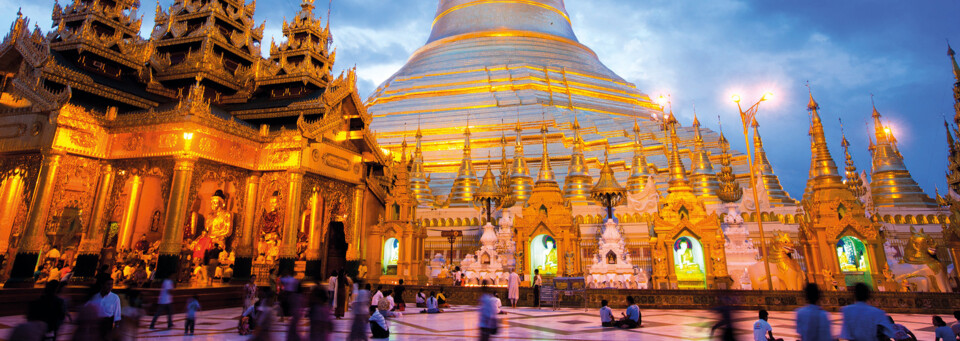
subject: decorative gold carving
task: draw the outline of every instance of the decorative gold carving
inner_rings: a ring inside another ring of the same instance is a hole
[[[0,125],[0,139],[14,138],[22,136],[27,130],[27,125],[20,123],[13,123],[11,124],[4,124]]]
[[[346,171],[350,171],[350,161],[347,159],[337,155],[327,153],[322,156],[323,161],[324,159],[324,164],[331,167],[341,170]]]

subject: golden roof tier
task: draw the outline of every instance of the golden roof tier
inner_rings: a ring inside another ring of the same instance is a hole
[[[515,144],[539,144],[538,131],[545,123],[550,130],[547,147],[555,162],[569,163],[572,157],[570,141],[574,140],[573,121],[579,116],[585,165],[588,170],[601,168],[603,148],[610,146],[610,165],[620,178],[627,180],[636,169],[632,166],[635,140],[629,133],[635,120],[639,120],[640,135],[647,152],[665,150],[669,141],[652,117],[664,112],[645,94],[602,64],[593,50],[580,43],[574,34],[562,0],[486,1],[440,0],[430,39],[415,52],[403,67],[378,87],[367,101],[379,143],[389,150],[398,151],[402,136],[411,134],[403,124],[421,116],[426,139],[423,148],[425,167],[433,176],[432,188],[436,194],[449,194],[456,177],[460,140],[457,122],[467,115],[471,117],[475,152],[498,152],[500,135],[516,136]],[[521,149],[517,146],[511,167],[511,200],[522,204],[529,196],[531,181],[524,175],[539,162],[541,151],[536,148]],[[646,160],[651,175],[668,173],[668,159],[660,153],[648,153]],[[679,153],[687,158],[694,149],[694,131],[688,127],[679,130]],[[746,186],[747,162],[744,153],[732,152],[734,171]],[[706,154],[719,153],[716,133],[701,129]],[[771,193],[771,202],[795,202],[785,193]],[[569,173],[566,167],[554,169],[557,182],[563,183]],[[518,116],[519,133],[513,135],[513,122],[503,123],[503,118]],[[665,189],[667,184],[661,183],[658,188]]]
[[[918,207],[931,208],[936,207],[935,202],[923,191],[912,177],[904,163],[903,157],[898,148],[896,139],[891,129],[883,125],[881,115],[874,106],[872,115],[874,123],[876,144],[871,150],[873,159],[870,185],[873,202],[876,207]]]

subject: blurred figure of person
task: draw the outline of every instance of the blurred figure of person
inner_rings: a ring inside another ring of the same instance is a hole
[[[479,303],[480,307],[479,325],[480,331],[479,341],[488,341],[492,335],[496,335],[498,332],[498,322],[496,301],[495,299],[487,287],[483,287]]]
[[[243,310],[246,311],[249,307],[253,306],[256,300],[258,288],[255,282],[256,275],[251,275],[249,280],[244,286],[244,293]]]
[[[174,288],[174,281],[168,278],[163,280],[160,291],[158,296],[156,309],[149,328],[151,329],[155,329],[155,325],[159,317],[165,312],[167,317],[167,329],[173,328],[172,313],[172,308],[173,298],[172,291]]]
[[[73,341],[86,341],[101,340],[100,335],[100,328],[99,309],[98,305],[89,303],[93,296],[99,292],[99,286],[95,284],[90,286],[89,290],[85,298],[87,303],[80,306],[77,316],[76,323],[77,327],[74,332],[73,337]],[[100,277],[108,277],[108,273],[102,273]]]
[[[403,297],[405,291],[404,280],[399,278],[398,285],[394,287],[392,296],[394,301],[395,307],[392,309],[401,312],[405,311],[405,301]]]
[[[723,341],[735,341],[733,321],[732,320],[732,315],[730,307],[725,305],[722,305],[715,308],[714,310],[719,316],[718,322],[712,326],[710,336],[712,337],[716,330],[720,329],[719,339]]]
[[[277,310],[274,293],[268,291],[258,303],[259,307],[254,325],[253,334],[249,341],[266,341],[273,340],[271,329],[272,329],[277,317]]]
[[[327,291],[315,288],[311,297],[310,318],[310,341],[327,341],[333,329],[333,321],[331,320],[332,310],[328,302]]]
[[[542,285],[542,278],[539,272],[539,269],[534,269],[534,277],[532,283],[533,288],[534,292],[534,306],[540,309],[540,289]]]
[[[45,340],[45,334],[48,328],[45,322],[42,321],[42,316],[39,316],[37,311],[32,314],[28,312],[27,321],[19,324],[13,328],[8,336],[8,340],[25,341],[38,341]]]
[[[302,338],[298,331],[299,323],[302,318],[303,308],[302,310],[303,299],[302,297],[303,287],[298,284],[296,290],[287,296],[290,320],[288,326],[286,338],[287,341],[298,341]]]
[[[352,305],[351,310],[354,314],[348,339],[351,340],[368,340],[367,331],[370,317],[369,315],[372,311],[376,311],[376,308],[370,305],[370,293],[369,289],[370,285],[363,286],[362,281],[358,281],[356,284],[358,288],[364,288],[357,290],[355,299]]]
[[[827,313],[818,304],[821,297],[821,292],[817,284],[813,283],[808,283],[804,289],[805,296],[808,304],[796,310],[796,324],[797,332],[801,339],[807,341],[815,341],[819,340],[828,341],[833,340],[831,329],[831,325]]]
[[[639,327],[641,324],[641,313],[632,296],[626,296],[626,301],[628,306],[625,313],[623,313],[622,318],[616,322],[616,327],[624,329],[630,329]]]
[[[421,313],[442,313],[443,311],[439,309],[439,304],[435,292],[431,291],[428,298],[426,299],[425,304],[426,309],[422,310]]]
[[[334,308],[335,306],[335,315],[338,319],[344,317],[346,309],[347,301],[347,288],[348,282],[346,279],[345,271],[342,269],[338,271],[337,276],[335,283],[336,287],[335,300]]]
[[[907,328],[904,325],[895,323],[893,319],[888,315],[889,322],[893,325],[894,335],[893,339],[897,341],[917,341],[916,336]]]
[[[758,314],[759,319],[753,323],[753,335],[754,341],[783,341],[783,339],[778,339],[773,336],[772,330],[772,326],[768,322],[768,311],[761,309]]]
[[[193,295],[187,302],[186,309],[185,331],[185,335],[194,335],[196,320],[196,313],[202,308],[199,302],[199,298],[197,295]]]
[[[121,340],[136,340],[138,336],[140,320],[143,314],[141,294],[139,290],[129,290],[126,296],[128,303],[126,306],[121,309],[122,317],[122,321],[119,334]]]
[[[893,336],[893,327],[889,322],[884,311],[872,306],[867,303],[870,297],[870,290],[865,283],[857,283],[854,288],[855,303],[844,307],[841,310],[843,317],[842,328],[840,338],[848,340],[877,340],[881,332],[884,337],[889,338]]]
[[[337,283],[338,279],[337,277],[337,273],[333,273],[328,279],[327,288],[327,296],[331,302],[331,306],[334,310],[337,304],[336,300],[337,294],[337,289],[338,285]]]
[[[239,335],[248,335],[252,333],[256,326],[256,321],[258,316],[257,312],[260,307],[260,301],[256,301],[254,304],[246,308],[242,313],[239,319],[238,326],[238,331]]]
[[[612,310],[608,305],[608,300],[601,300],[601,307],[599,311],[601,323],[601,327],[614,327],[614,316]]]
[[[371,306],[369,309],[370,315],[369,319],[368,319],[372,336],[373,339],[384,339],[389,338],[389,326],[385,318],[381,313],[380,310]]]
[[[293,314],[293,300],[294,300],[299,287],[299,282],[291,270],[286,270],[280,278],[280,294],[279,299],[282,310],[282,314],[280,320],[282,322],[284,318]]]
[[[437,292],[436,299],[438,304],[438,308],[449,308],[450,306],[447,302],[444,291],[444,288],[441,286],[438,293]]]
[[[941,317],[937,316],[932,316],[932,322],[935,328],[935,341],[957,341],[957,336],[949,326],[945,322]]]
[[[105,339],[110,340],[114,339],[114,330],[121,320],[121,302],[119,296],[112,292],[114,282],[113,279],[104,277],[98,280],[98,285],[99,291],[86,303],[95,307],[98,309],[99,329],[101,339]]]
[[[960,335],[960,310],[956,311],[954,311],[953,314],[954,317],[957,322],[953,323],[950,328],[955,332],[953,333]]]
[[[453,275],[454,279],[454,286],[462,286],[462,273],[459,267],[455,267]]]
[[[421,308],[425,308],[426,306],[426,294],[424,293],[422,288],[421,287],[416,295],[416,307]]]
[[[376,289],[376,290],[371,297],[370,303],[372,307],[378,308],[380,303],[381,299],[383,299],[384,295],[382,291],[382,286],[378,285]]]
[[[520,279],[518,275],[515,270],[510,273],[508,280],[508,299],[510,302],[512,308],[517,308],[517,304],[519,297],[519,289]]]
[[[44,291],[38,300],[31,303],[28,309],[28,320],[32,317],[45,323],[46,327],[45,333],[52,333],[55,340],[59,330],[63,323],[67,315],[67,309],[65,300],[58,296],[61,284],[58,280],[49,281],[45,284]]]

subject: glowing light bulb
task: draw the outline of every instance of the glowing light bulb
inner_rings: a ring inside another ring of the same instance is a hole
[[[183,139],[186,140],[192,140],[194,133],[190,132],[184,132],[183,135]]]
[[[739,103],[741,100],[741,96],[739,94],[736,94],[732,95],[732,100],[737,103]]]
[[[771,100],[774,98],[774,94],[772,92],[768,91],[764,93],[762,98],[761,99],[762,101],[766,101]]]

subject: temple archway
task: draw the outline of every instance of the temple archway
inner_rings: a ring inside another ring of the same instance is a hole
[[[840,269],[845,278],[845,285],[848,287],[852,286],[859,282],[872,286],[871,266],[865,245],[859,238],[852,236],[844,236],[836,243],[836,250]]]
[[[696,238],[688,236],[684,236],[677,239],[674,243],[673,248],[674,265],[679,289],[702,289],[706,288],[705,265],[702,245]]]
[[[397,275],[397,266],[399,259],[399,249],[400,247],[399,240],[395,238],[388,238],[383,245],[382,260],[382,275]]]
[[[557,274],[557,266],[558,268],[557,257],[556,242],[554,238],[546,234],[540,234],[532,239],[530,245],[530,260],[531,274],[537,268],[542,276],[553,276]]]

